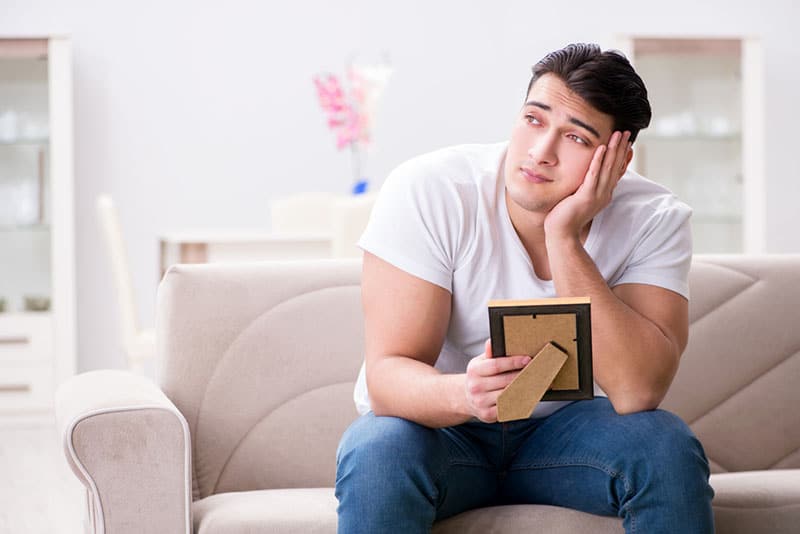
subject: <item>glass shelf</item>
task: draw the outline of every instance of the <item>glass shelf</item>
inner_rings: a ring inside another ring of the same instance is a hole
[[[643,131],[636,142],[643,143],[652,141],[659,142],[686,142],[690,143],[699,142],[734,142],[741,141],[741,134],[738,132],[730,134],[721,135],[699,134],[673,135],[655,134],[649,134]]]
[[[53,233],[51,227],[53,208],[52,188],[50,142],[57,130],[52,129],[49,100],[49,68],[47,62],[29,58],[0,61],[0,165],[0,256],[0,295],[6,299],[6,312],[24,310],[26,296],[51,296],[53,287]]]
[[[56,37],[0,39],[0,299],[5,300],[4,311],[0,312],[0,322],[7,331],[25,330],[36,355],[35,367],[31,363],[24,379],[31,387],[31,394],[18,395],[19,400],[0,398],[0,415],[50,411],[54,386],[75,372],[75,336],[74,207],[72,81],[71,43],[68,38]],[[0,361],[0,376],[18,364],[15,360]]]
[[[647,177],[663,184],[694,209],[692,220],[694,252],[741,252],[743,240],[743,152],[748,148],[743,141],[747,131],[746,117],[742,117],[743,101],[743,45],[741,39],[720,39],[712,37],[692,39],[636,36],[631,39],[627,48],[642,79],[647,83],[649,96],[654,113],[650,128],[643,131],[634,146],[634,169]]]
[[[32,224],[22,224],[18,225],[0,224],[0,232],[43,232],[48,231],[52,228],[49,224],[43,223],[36,223]]]
[[[50,141],[46,136],[45,138],[22,138],[11,140],[0,140],[0,147],[30,146],[48,146]]]

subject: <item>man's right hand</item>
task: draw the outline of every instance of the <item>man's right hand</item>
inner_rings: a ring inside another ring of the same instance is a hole
[[[519,373],[532,359],[528,356],[509,356],[494,358],[491,351],[491,340],[486,340],[484,352],[471,360],[468,364],[466,373],[465,392],[468,409],[473,416],[486,423],[492,423],[497,421],[497,400],[500,394],[516,377]]]

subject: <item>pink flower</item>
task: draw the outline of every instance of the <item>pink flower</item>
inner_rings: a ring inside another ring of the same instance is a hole
[[[344,105],[344,93],[338,80],[334,75],[328,74],[325,80],[318,76],[314,78],[314,82],[317,88],[318,96],[321,105],[324,110],[330,113],[335,113],[341,111]]]
[[[338,149],[342,149],[349,145],[361,143],[366,144],[370,142],[369,127],[369,122],[364,114],[360,112],[364,101],[363,84],[353,83],[350,98],[346,95],[337,77],[332,74],[315,76],[313,80],[316,87],[320,106],[327,115],[327,125],[336,135],[336,144]]]
[[[353,152],[354,178],[355,183],[362,182],[361,165],[365,154],[362,148],[367,148],[371,140],[370,130],[371,130],[376,103],[390,72],[388,64],[370,66],[351,65],[347,71],[349,91],[345,90],[336,75],[328,73],[315,76],[313,80],[320,105],[327,118],[327,125],[335,136],[336,147],[340,150],[349,146]]]

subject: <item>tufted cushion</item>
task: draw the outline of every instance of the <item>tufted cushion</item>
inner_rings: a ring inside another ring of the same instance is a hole
[[[163,390],[185,416],[193,436],[194,499],[225,491],[273,488],[333,486],[335,473],[335,451],[340,436],[356,415],[352,395],[354,381],[363,357],[363,323],[360,310],[360,271],[358,259],[317,263],[266,263],[247,265],[191,265],[171,267],[159,290],[159,381]]]
[[[693,429],[703,444],[714,472],[800,467],[800,410],[787,408],[800,406],[800,388],[795,384],[800,378],[800,335],[795,308],[800,301],[800,276],[798,256],[699,256],[694,259],[690,274],[690,337],[678,373],[662,406],[682,417]]]

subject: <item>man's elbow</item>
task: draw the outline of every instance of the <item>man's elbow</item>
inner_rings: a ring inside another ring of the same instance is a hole
[[[382,402],[378,399],[371,397],[370,400],[370,408],[374,415],[379,416],[393,416],[397,415],[388,407],[387,403]]]
[[[614,387],[605,390],[614,409],[618,414],[623,415],[646,411],[654,410],[658,408],[665,397],[677,370],[681,352],[676,351],[668,360],[668,365],[661,369],[659,373],[648,376],[629,376],[624,381],[616,383]]]
[[[664,395],[652,391],[629,393],[608,397],[616,413],[620,415],[625,415],[657,409],[663,399]]]

